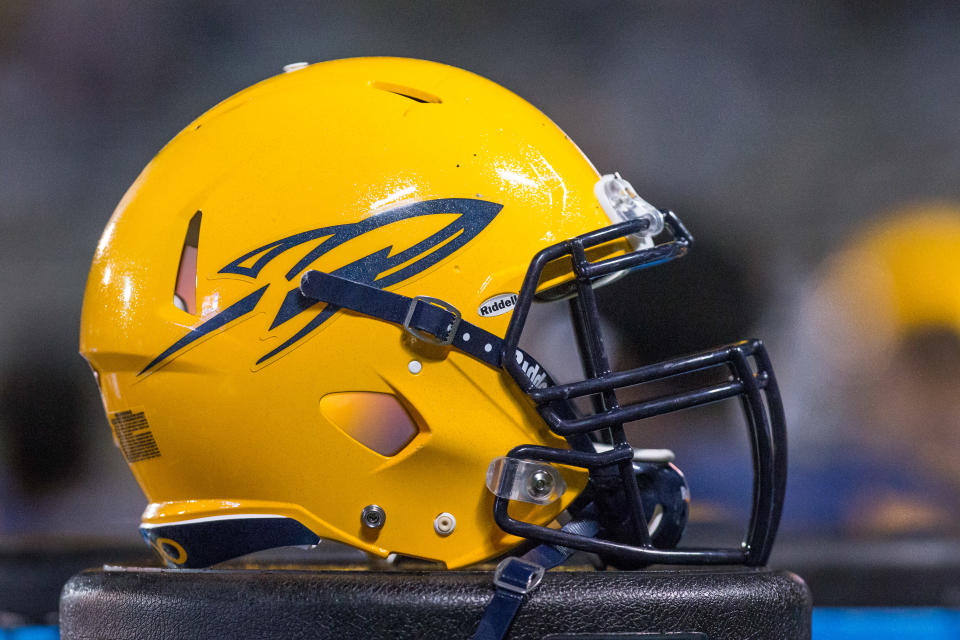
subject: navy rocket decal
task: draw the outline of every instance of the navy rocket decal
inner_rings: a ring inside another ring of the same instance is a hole
[[[319,303],[302,295],[299,290],[299,277],[317,259],[331,250],[382,226],[419,216],[459,214],[458,218],[432,235],[392,255],[393,246],[389,245],[371,254],[336,269],[331,273],[380,288],[386,288],[407,280],[443,260],[468,243],[492,221],[503,207],[499,204],[478,199],[446,198],[412,203],[398,206],[358,222],[315,229],[283,238],[262,246],[239,257],[220,269],[219,273],[246,276],[256,281],[261,271],[267,264],[297,248],[307,248],[306,253],[296,252],[297,260],[285,275],[287,283],[266,283],[196,326],[158,355],[137,374],[146,374],[175,358],[188,346],[212,332],[254,311],[269,286],[290,286],[271,323],[270,330],[295,319],[303,312]],[[291,337],[259,358],[255,364],[260,364],[282,353],[310,334],[335,314],[339,307],[328,305],[323,310],[295,331]],[[395,271],[390,271],[401,265],[406,265]]]

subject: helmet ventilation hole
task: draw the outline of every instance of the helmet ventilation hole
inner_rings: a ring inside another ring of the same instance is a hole
[[[190,314],[196,314],[197,261],[199,232],[202,214],[199,209],[192,217],[188,226],[181,252],[173,297],[173,302],[176,307]]]
[[[420,431],[413,418],[396,396],[387,393],[371,392],[337,392],[324,395],[320,401],[320,409],[324,418],[354,440],[379,454],[387,457],[396,455],[406,447]]]
[[[371,86],[379,90],[395,94],[419,103],[431,103],[438,104],[442,103],[441,98],[425,91],[396,84],[378,81],[373,81]]]

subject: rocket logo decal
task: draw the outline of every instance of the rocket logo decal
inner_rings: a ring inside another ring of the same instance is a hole
[[[503,207],[499,204],[477,199],[449,198],[417,202],[398,206],[357,222],[314,229],[276,240],[244,254],[220,269],[218,273],[245,276],[253,279],[256,289],[200,323],[158,355],[137,374],[150,373],[175,358],[196,341],[223,327],[252,313],[270,287],[289,287],[270,324],[271,330],[287,323],[296,323],[303,313],[321,303],[303,296],[299,290],[299,278],[316,260],[330,251],[385,225],[421,216],[459,214],[457,218],[432,235],[394,253],[394,246],[390,245],[336,269],[330,273],[383,289],[405,281],[443,260],[468,243],[492,221]],[[338,311],[339,307],[328,305],[306,322],[298,325],[291,336],[251,364],[258,365],[285,352],[309,335]],[[283,281],[258,282],[260,273],[267,264],[287,258],[292,263]]]

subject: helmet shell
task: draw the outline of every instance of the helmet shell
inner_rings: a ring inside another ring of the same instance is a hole
[[[495,527],[485,473],[490,461],[520,444],[566,445],[551,433],[509,376],[460,352],[424,346],[390,323],[346,311],[324,314],[324,305],[296,301],[298,278],[307,268],[397,278],[387,288],[407,296],[430,296],[454,305],[465,319],[497,335],[504,335],[511,313],[480,314],[485,301],[517,293],[530,260],[542,248],[611,223],[592,194],[599,174],[556,124],[518,96],[472,73],[432,62],[389,58],[362,58],[321,63],[268,79],[223,101],[180,132],[145,168],[114,211],[96,250],[84,297],[80,350],[94,369],[115,437],[150,503],[144,514],[144,524],[165,524],[207,517],[268,513],[294,518],[317,534],[381,556],[396,553],[436,560],[454,568],[499,555],[521,541]],[[374,451],[321,408],[325,397],[340,393],[392,395],[413,422],[415,435],[392,456]],[[196,258],[195,313],[174,305],[188,226],[200,211]],[[512,505],[510,512],[533,523],[548,524],[585,487],[586,472],[564,467],[567,493],[551,505]],[[132,444],[122,416],[143,415],[137,442],[154,441],[146,456]],[[359,515],[366,505],[380,505],[387,517],[380,529],[365,528]],[[436,532],[433,521],[442,513],[454,514],[457,528],[447,536]],[[432,202],[432,213],[391,219],[399,209]]]

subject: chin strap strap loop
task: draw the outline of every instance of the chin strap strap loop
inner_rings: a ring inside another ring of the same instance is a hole
[[[471,640],[502,640],[506,635],[527,594],[534,590],[540,583],[546,570],[561,565],[573,554],[574,550],[558,546],[542,544],[520,557],[508,557],[499,564],[494,574],[495,595],[487,607]],[[592,537],[597,534],[598,526],[594,520],[575,520],[562,527],[564,531]]]

